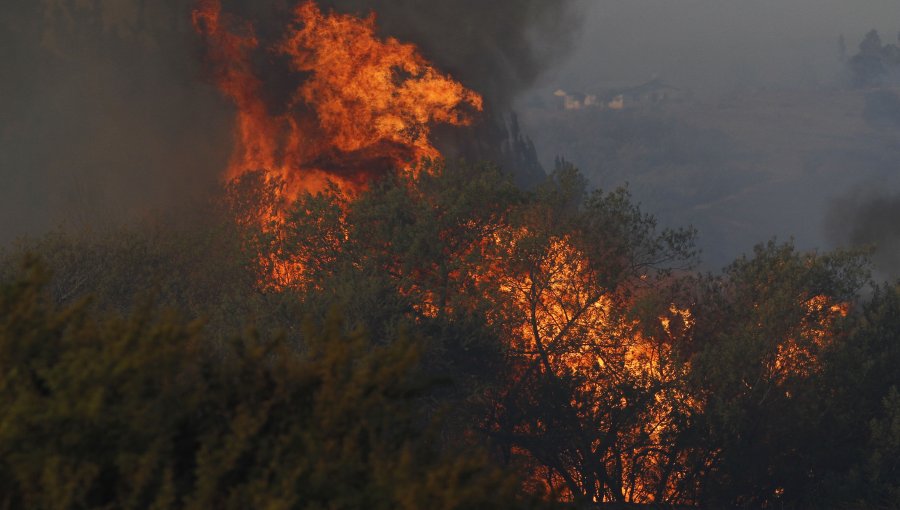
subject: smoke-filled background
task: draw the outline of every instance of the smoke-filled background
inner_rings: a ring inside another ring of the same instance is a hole
[[[784,240],[793,237],[801,248],[807,249],[877,243],[883,248],[875,258],[884,273],[895,275],[900,255],[890,237],[897,238],[898,207],[885,208],[900,186],[900,95],[897,65],[900,0],[762,0],[746,2],[715,0],[604,0],[592,3],[573,53],[517,104],[526,130],[535,140],[545,167],[559,154],[575,162],[595,184],[607,188],[628,183],[635,196],[665,223],[697,225],[706,263],[716,269],[772,235]],[[860,45],[873,28],[879,31],[882,49],[879,55],[860,55]]]
[[[185,2],[131,1],[12,0],[0,6],[0,50],[4,64],[0,88],[0,243],[25,233],[39,233],[63,224],[73,228],[93,227],[186,207],[213,193],[217,185],[217,174],[228,159],[230,114],[213,91],[199,85],[191,25]]]
[[[745,3],[720,0],[392,0],[330,0],[323,5],[361,14],[377,10],[381,33],[418,44],[426,58],[484,96],[495,114],[514,106],[546,169],[560,155],[579,165],[593,184],[607,188],[627,183],[646,209],[668,224],[698,225],[707,265],[715,268],[769,236],[794,237],[803,249],[896,239],[894,191],[900,183],[900,114],[891,113],[897,93],[887,84],[856,83],[849,68],[867,31],[878,28],[884,45],[896,44],[900,23],[898,0],[763,0]],[[204,76],[203,51],[190,25],[191,0],[11,0],[0,5],[0,55],[4,63],[0,89],[0,243],[60,226],[94,226],[192,207],[218,192],[219,176],[230,154],[232,109]],[[293,1],[223,1],[224,10],[254,21],[263,39],[277,40]],[[876,259],[888,274],[897,258],[887,248]],[[291,84],[275,80],[272,95],[291,90]]]

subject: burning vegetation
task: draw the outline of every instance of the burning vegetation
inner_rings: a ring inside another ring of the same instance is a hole
[[[431,127],[438,123],[461,126],[470,124],[472,114],[483,110],[481,97],[435,69],[412,45],[377,37],[375,13],[364,19],[330,12],[326,14],[311,0],[298,5],[286,35],[274,47],[261,49],[282,58],[283,73],[297,77],[300,85],[289,93],[286,104],[272,105],[266,102],[262,84],[254,69],[252,57],[259,44],[252,25],[223,13],[219,0],[203,0],[193,14],[194,26],[206,42],[215,83],[237,108],[235,152],[225,178],[231,181],[250,171],[263,170],[269,178],[278,178],[285,186],[289,197],[296,198],[300,192],[321,192],[331,183],[348,192],[357,191],[373,179],[399,169],[412,172],[426,159],[437,159],[440,155],[429,139]]]
[[[252,24],[223,11],[219,0],[199,0],[192,23],[205,44],[211,78],[235,109],[234,152],[224,175],[228,218],[215,232],[160,243],[167,230],[113,248],[53,238],[31,248],[51,256],[52,279],[31,260],[27,279],[4,276],[0,294],[0,469],[0,507],[79,508],[126,506],[137,508],[528,508],[560,501],[590,506],[621,503],[768,508],[853,500],[854,493],[889,502],[898,495],[896,465],[898,393],[883,393],[896,373],[898,348],[885,349],[872,335],[900,336],[900,300],[893,289],[882,289],[863,312],[853,310],[866,269],[857,256],[800,254],[789,245],[768,244],[716,276],[688,273],[696,257],[693,229],[663,230],[624,191],[590,191],[576,169],[562,161],[537,189],[521,190],[496,166],[443,161],[430,136],[435,124],[465,127],[485,108],[481,96],[430,64],[414,45],[378,35],[376,13],[362,18],[301,2],[277,43],[264,47]],[[207,329],[129,303],[141,282],[153,282],[164,303],[189,316],[214,318]],[[274,63],[293,83],[281,104],[270,98],[259,67]],[[865,426],[839,456],[821,446],[861,424]],[[855,379],[844,372],[877,352],[879,356]],[[236,343],[230,340],[254,320],[260,332]],[[86,293],[96,295],[94,304],[76,302]],[[108,267],[106,274],[83,272],[86,267]],[[125,313],[129,320],[95,319]]]

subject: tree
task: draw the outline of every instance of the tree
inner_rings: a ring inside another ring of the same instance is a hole
[[[498,243],[503,260],[496,284],[504,296],[498,304],[506,329],[504,337],[513,370],[485,427],[510,457],[533,465],[535,483],[559,497],[583,503],[612,502],[683,502],[675,487],[679,474],[680,449],[675,440],[690,405],[678,399],[683,368],[671,354],[671,345],[645,334],[634,315],[641,287],[659,285],[668,274],[667,268],[692,259],[692,231],[657,231],[655,220],[633,205],[626,191],[585,193],[584,181],[572,166],[562,163],[546,185],[514,214],[512,224],[500,235]]]
[[[691,333],[691,392],[704,411],[696,418],[694,435],[706,454],[696,459],[693,470],[702,474],[701,504],[712,506],[740,506],[795,505],[813,493],[821,475],[816,453],[824,445],[811,440],[822,416],[818,407],[822,398],[814,382],[822,371],[824,353],[843,340],[849,308],[866,277],[864,261],[852,254],[815,255],[797,252],[791,244],[770,244],[757,246],[752,257],[736,260],[721,277],[697,278],[693,310],[696,324]]]
[[[389,337],[404,329],[417,331],[424,338],[425,362],[431,371],[453,379],[455,384],[447,390],[465,399],[499,377],[502,348],[496,330],[487,319],[495,303],[494,292],[485,282],[486,263],[496,232],[505,225],[510,208],[523,198],[508,176],[489,166],[437,162],[423,167],[418,178],[398,176],[373,183],[370,189],[336,206],[337,195],[301,196],[289,210],[282,253],[290,260],[300,260],[315,284],[301,295],[307,309],[321,314],[334,303],[340,303],[358,325],[380,336]],[[330,248],[318,247],[323,239],[331,239]],[[327,253],[311,260],[309,254]]]
[[[89,307],[99,314],[127,315],[146,299],[151,298],[183,313],[187,320],[206,320],[206,334],[216,342],[223,343],[241,332],[250,322],[266,336],[281,330],[294,342],[300,334],[297,317],[302,315],[297,297],[289,292],[273,293],[264,291],[259,287],[258,252],[244,227],[237,225],[221,210],[207,210],[169,217],[154,217],[126,226],[90,231],[58,231],[36,238],[24,240],[0,258],[0,282],[14,280],[21,272],[21,260],[30,254],[39,257],[49,270],[47,290],[58,305],[71,305],[91,296]]]
[[[883,46],[881,38],[877,30],[874,29],[867,33],[863,40],[860,44],[859,49],[861,55],[870,56],[877,56],[881,53]]]
[[[888,70],[885,66],[883,51],[883,45],[880,36],[876,30],[871,30],[864,38],[859,47],[859,52],[849,60],[849,67],[852,73],[854,85],[858,87],[864,87],[876,85],[882,81],[887,74]]]
[[[654,219],[641,213],[625,191],[585,194],[583,179],[573,167],[562,164],[552,179],[536,192],[522,192],[492,167],[438,164],[424,168],[417,179],[387,178],[338,208],[344,213],[332,215],[334,199],[328,195],[302,196],[289,209],[278,257],[299,262],[315,284],[303,297],[307,306],[320,310],[329,302],[342,302],[359,323],[385,336],[404,328],[413,328],[426,338],[426,365],[432,373],[445,375],[460,383],[446,397],[457,404],[458,425],[446,433],[465,436],[466,426],[490,413],[485,428],[511,463],[523,460],[509,455],[515,449],[536,457],[558,477],[569,477],[568,493],[581,499],[649,501],[664,492],[675,468],[661,467],[655,487],[635,487],[649,479],[641,468],[655,463],[669,439],[651,431],[662,425],[646,417],[653,413],[666,422],[676,373],[666,346],[643,341],[628,312],[639,289],[665,278],[667,265],[690,260],[692,231],[657,231]],[[568,420],[563,436],[543,437],[536,427],[521,435],[523,424],[550,417]],[[599,372],[588,364],[573,376],[567,363],[607,357],[610,363]],[[598,452],[585,435],[595,439],[600,433],[611,433],[615,440]],[[563,460],[574,447],[592,459],[581,466]],[[320,251],[317,239],[334,239],[328,257],[308,257]],[[654,358],[649,371],[642,371],[638,357]],[[591,429],[600,418],[625,422]],[[654,398],[669,391],[669,401],[660,405]],[[635,403],[619,410],[622,395]],[[522,406],[538,399],[542,406]],[[339,223],[341,236],[330,234]]]
[[[429,388],[419,371],[420,344],[404,338],[376,345],[361,333],[347,334],[335,314],[319,328],[309,322],[299,351],[282,338],[266,339],[250,334],[219,348],[210,344],[200,323],[187,323],[148,304],[127,317],[99,316],[85,303],[57,306],[46,291],[47,275],[36,262],[29,262],[25,276],[0,287],[0,507],[46,509],[91,508],[407,508],[514,508],[522,505],[515,495],[517,484],[509,474],[491,466],[483,455],[462,444],[439,444],[420,403]]]
[[[896,464],[898,452],[896,385],[900,378],[900,294],[894,286],[879,286],[856,315],[845,339],[828,350],[823,360],[823,370],[812,383],[821,397],[814,413],[820,420],[810,431],[810,443],[831,444],[834,448],[813,450],[819,485],[810,490],[818,499],[811,499],[811,505],[840,504],[853,508],[894,508],[898,503],[900,472]]]

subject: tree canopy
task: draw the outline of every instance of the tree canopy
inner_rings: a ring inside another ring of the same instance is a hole
[[[6,508],[515,508],[558,500],[584,506],[652,503],[721,508],[893,507],[899,503],[900,301],[895,286],[870,286],[865,258],[855,253],[803,253],[788,243],[764,243],[717,274],[694,274],[693,229],[663,229],[622,190],[588,190],[578,171],[562,161],[543,186],[523,191],[492,166],[436,162],[412,176],[390,176],[352,197],[335,188],[289,200],[264,173],[249,173],[229,187],[226,219],[193,227],[158,224],[98,237],[57,234],[22,246],[44,261],[17,266],[21,253],[8,254],[0,267],[0,501]]]

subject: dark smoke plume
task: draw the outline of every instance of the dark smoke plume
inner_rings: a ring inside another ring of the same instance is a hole
[[[900,278],[900,194],[885,194],[857,193],[834,202],[829,215],[829,235],[836,244],[856,248],[866,248],[873,249],[872,260],[877,270],[881,272],[883,277]]]
[[[154,211],[177,209],[217,190],[217,181],[230,153],[231,107],[203,77],[202,48],[189,20],[194,0],[8,0],[0,3],[0,56],[5,64],[0,86],[0,245],[21,234],[41,232],[64,222],[90,224],[110,219],[125,220]],[[365,15],[376,10],[383,34],[419,45],[428,60],[485,96],[494,115],[502,116],[513,98],[536,79],[542,70],[565,54],[573,29],[574,0],[326,0],[323,7]],[[254,23],[262,40],[278,41],[295,0],[224,0],[223,9]],[[259,55],[263,80],[270,80],[273,96],[294,89],[286,83],[273,56]]]
[[[416,43],[423,55],[440,69],[482,94],[493,109],[506,109],[515,95],[534,83],[543,71],[566,54],[578,32],[578,0],[321,0],[317,2],[323,9],[365,17],[374,12],[381,35],[395,37],[401,41]],[[278,39],[282,34],[285,20],[291,19],[290,11],[298,2],[287,0],[223,0],[223,10],[254,22],[261,39]]]

